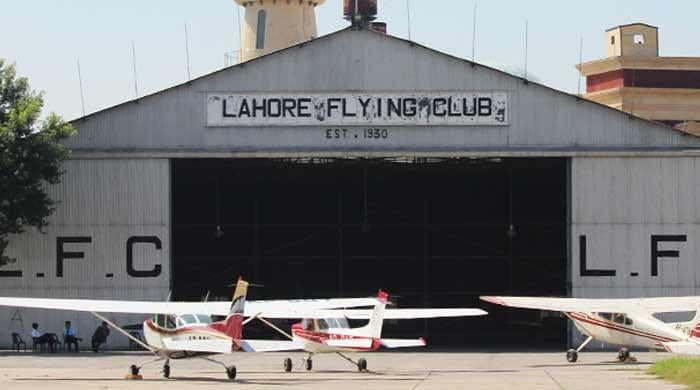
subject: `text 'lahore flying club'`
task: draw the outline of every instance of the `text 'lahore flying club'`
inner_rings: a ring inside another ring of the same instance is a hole
[[[454,93],[376,94],[371,95],[341,94],[209,94],[207,98],[207,126],[254,126],[363,125],[509,125],[507,93],[487,93],[459,92]]]

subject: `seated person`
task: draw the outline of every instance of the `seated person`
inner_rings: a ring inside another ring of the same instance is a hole
[[[39,325],[37,323],[33,323],[32,326],[31,336],[35,345],[48,345],[50,353],[54,353],[54,345],[51,341],[50,335],[44,334],[38,330]]]
[[[106,343],[107,337],[109,336],[110,332],[109,328],[107,323],[103,321],[101,325],[96,329],[92,337],[92,349],[94,353],[97,353],[101,344]]]
[[[66,321],[65,326],[63,331],[64,345],[67,345],[68,349],[68,352],[70,352],[72,346],[75,346],[75,352],[77,353],[79,352],[78,341],[82,341],[82,339],[76,337],[76,334],[74,329],[72,326],[70,321]]]

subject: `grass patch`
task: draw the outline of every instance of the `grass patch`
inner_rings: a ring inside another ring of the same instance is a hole
[[[654,363],[649,369],[649,373],[671,382],[688,386],[692,390],[700,390],[700,359],[686,358],[680,357],[676,357]]]

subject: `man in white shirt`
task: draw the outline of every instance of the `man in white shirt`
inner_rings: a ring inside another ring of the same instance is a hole
[[[76,334],[74,329],[72,326],[70,321],[66,321],[65,326],[63,332],[64,344],[66,344],[68,348],[68,352],[70,352],[73,345],[75,348],[75,352],[78,353],[79,351],[78,341],[82,341],[82,339],[76,337]]]
[[[35,344],[40,345],[48,345],[50,353],[55,353],[54,345],[51,341],[50,335],[46,334],[42,334],[38,329],[39,325],[37,323],[33,323],[32,326],[31,336]]]

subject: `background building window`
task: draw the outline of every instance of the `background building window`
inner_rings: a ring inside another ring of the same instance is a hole
[[[258,13],[257,33],[256,44],[256,49],[263,49],[265,42],[266,14],[266,10],[260,10]]]

